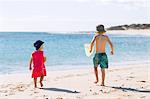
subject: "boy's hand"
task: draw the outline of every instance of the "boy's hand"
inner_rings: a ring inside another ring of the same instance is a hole
[[[115,54],[113,53],[115,52],[111,51],[111,55]]]
[[[92,49],[90,49],[90,54],[92,51]]]

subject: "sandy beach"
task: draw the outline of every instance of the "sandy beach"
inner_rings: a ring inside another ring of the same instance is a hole
[[[0,75],[0,99],[150,99],[150,17],[150,0],[0,0]],[[108,68],[105,73],[101,68]],[[99,78],[99,82],[96,84],[94,83],[98,81],[97,73]],[[100,65],[98,68],[98,74],[96,65]],[[94,70],[94,64],[96,68]]]
[[[147,64],[143,66],[133,66],[111,67],[107,70],[106,81],[106,86],[100,86],[100,81],[98,84],[94,84],[95,78],[93,71],[93,68],[81,69],[58,71],[48,71],[48,75],[45,78],[44,82],[44,86],[42,89],[38,88],[34,89],[34,87],[32,79],[30,78],[30,74],[14,74],[0,75],[0,99],[53,99],[149,99],[150,97],[150,74],[149,72],[150,68]],[[101,78],[101,74],[100,73],[99,78]],[[38,85],[39,87],[39,82]]]

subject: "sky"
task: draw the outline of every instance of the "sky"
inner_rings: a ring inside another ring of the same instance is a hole
[[[41,31],[45,32],[54,31],[94,31],[96,26],[99,24],[104,24],[106,28],[107,27],[124,24],[141,23],[150,23],[150,0],[0,0],[0,31]]]

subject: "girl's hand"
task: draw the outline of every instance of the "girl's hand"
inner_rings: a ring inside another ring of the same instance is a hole
[[[32,67],[30,65],[29,70],[32,70]]]
[[[29,70],[32,70],[32,66],[33,60],[31,56],[29,67]]]
[[[46,57],[44,57],[44,62],[46,62]]]

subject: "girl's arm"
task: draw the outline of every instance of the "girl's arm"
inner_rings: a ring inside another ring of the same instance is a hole
[[[46,57],[44,57],[44,62],[46,62]]]
[[[32,70],[32,66],[33,60],[32,58],[30,59],[29,70]]]

